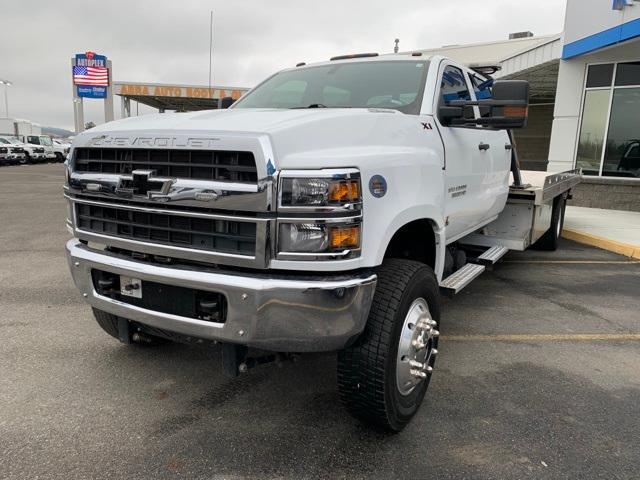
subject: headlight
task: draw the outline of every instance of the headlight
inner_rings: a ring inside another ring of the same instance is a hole
[[[361,204],[362,199],[361,194],[360,176],[356,169],[345,171],[323,170],[310,172],[298,171],[283,172],[280,185],[280,207],[292,209],[299,208],[319,208],[325,210],[348,208],[354,209]]]
[[[319,254],[326,257],[344,257],[346,250],[349,255],[359,252],[361,241],[361,229],[360,218],[343,221],[333,221],[323,220],[280,223],[279,228],[279,253],[281,257],[291,253]]]

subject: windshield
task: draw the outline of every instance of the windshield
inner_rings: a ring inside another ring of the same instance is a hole
[[[52,141],[50,137],[42,136],[41,135],[40,140],[41,144],[46,146],[50,146],[52,145]]]
[[[376,61],[374,62],[352,62],[289,70],[278,73],[263,82],[236,103],[232,108],[384,108],[393,109],[412,114],[419,114],[429,61]]]
[[[22,143],[17,137],[13,136],[9,136],[1,138],[6,142],[4,143],[9,143],[18,144]]]
[[[10,142],[3,138],[0,138],[0,143],[3,144],[9,144]]]

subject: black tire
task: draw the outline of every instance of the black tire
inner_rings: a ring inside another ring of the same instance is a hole
[[[54,160],[61,163],[65,161],[64,155],[59,152],[55,152],[56,159]]]
[[[401,394],[397,384],[396,370],[400,335],[409,309],[416,299],[423,298],[427,304],[433,320],[440,323],[440,299],[438,283],[432,269],[424,264],[415,261],[399,259],[388,259],[379,269],[376,290],[365,330],[355,343],[338,353],[338,384],[341,401],[353,416],[369,424],[391,431],[401,431],[409,422],[420,406],[431,378],[431,373],[408,394]]]
[[[109,335],[120,341],[118,325],[120,317],[108,313],[97,309],[93,308],[94,317],[99,326]],[[135,342],[136,345],[146,345],[151,346],[164,344],[170,342],[167,339],[161,338],[145,333],[142,341]]]
[[[538,250],[551,251],[557,250],[563,226],[566,206],[566,195],[563,194],[555,198],[552,209],[552,214],[550,227],[548,231],[534,244],[534,248]]]

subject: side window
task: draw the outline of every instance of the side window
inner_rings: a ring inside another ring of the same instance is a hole
[[[477,75],[472,74],[470,76],[476,98],[478,100],[488,99],[492,98],[492,91],[493,79],[486,79]],[[480,117],[487,117],[491,115],[491,109],[488,107],[479,107]]]
[[[443,105],[454,100],[469,100],[471,99],[469,91],[466,84],[464,74],[462,70],[456,67],[451,66],[447,66],[444,70],[441,83],[441,91],[440,104]]]
[[[443,106],[454,100],[471,100],[470,93],[466,82],[465,75],[461,69],[453,66],[446,66],[443,72],[441,82],[441,88],[439,102],[439,106]],[[464,108],[464,117],[470,119],[474,119],[474,111],[473,107],[469,106]]]
[[[27,142],[30,144],[40,145],[40,141],[38,137],[36,136],[29,136],[27,138]]]
[[[487,99],[492,97],[492,93],[491,88],[493,84],[493,79],[485,79],[476,75],[471,75],[471,80],[474,88],[474,92],[477,100]]]

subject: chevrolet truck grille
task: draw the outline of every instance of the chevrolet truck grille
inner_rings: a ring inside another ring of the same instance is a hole
[[[111,207],[76,203],[76,214],[77,228],[87,232],[177,247],[250,256],[255,255],[256,245],[256,224],[252,222],[189,217],[176,214],[166,214],[133,210],[115,206]]]
[[[253,153],[240,151],[220,151],[159,149],[92,148],[77,148],[75,156],[75,171],[81,172],[119,174],[130,174],[134,170],[154,170],[157,176],[190,179],[220,181],[231,181],[245,183],[257,183],[257,172],[255,159]]]

